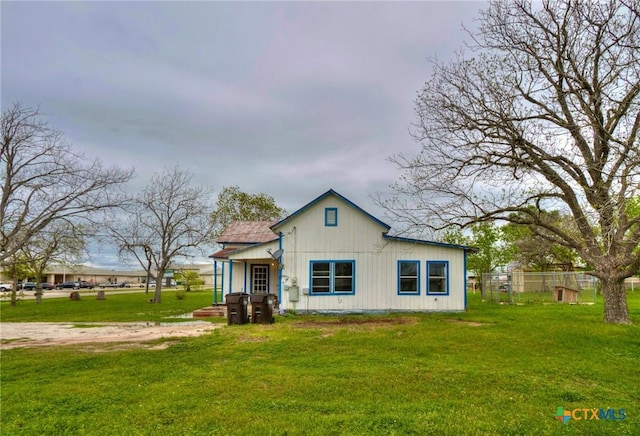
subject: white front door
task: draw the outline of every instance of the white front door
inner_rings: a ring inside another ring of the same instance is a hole
[[[269,291],[268,287],[269,283],[268,277],[269,273],[269,265],[252,265],[251,270],[251,283],[252,281],[251,293],[268,293]]]

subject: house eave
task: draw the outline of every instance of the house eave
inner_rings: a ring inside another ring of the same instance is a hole
[[[383,239],[391,240],[396,241],[403,242],[420,244],[436,246],[448,248],[457,249],[463,250],[469,253],[474,253],[478,251],[477,247],[472,247],[463,245],[446,243],[434,241],[403,237],[383,234]]]

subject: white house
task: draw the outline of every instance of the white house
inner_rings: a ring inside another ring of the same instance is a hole
[[[277,294],[281,309],[318,312],[438,311],[463,311],[466,307],[466,257],[470,247],[392,236],[388,234],[390,227],[335,191],[329,190],[284,219],[273,222],[233,222],[217,240],[224,248],[212,256],[215,264],[222,263],[221,283],[217,284],[224,294],[235,292]]]

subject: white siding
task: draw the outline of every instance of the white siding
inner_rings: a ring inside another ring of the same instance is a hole
[[[382,234],[386,229],[378,223],[370,219],[360,211],[336,197],[331,196],[322,200],[312,208],[304,212],[289,225],[289,229],[281,229],[282,233],[287,234],[287,243],[291,245],[292,235],[296,246],[291,248],[297,253],[351,252],[371,252],[375,249],[375,245],[381,241]],[[334,227],[328,227],[324,224],[326,208],[338,208],[338,225]],[[290,235],[293,227],[297,229]]]
[[[336,310],[357,311],[422,310],[459,311],[465,308],[464,250],[446,247],[383,239],[384,227],[350,205],[331,195],[304,212],[282,229],[284,254],[284,275],[296,279],[300,290],[299,302],[289,302],[287,293],[283,292],[282,301],[286,309],[329,311]],[[303,295],[302,289],[310,287],[310,264],[311,260],[355,260],[355,295]],[[449,262],[449,295],[426,295],[426,264],[427,260],[434,261],[441,260]],[[398,295],[397,260],[420,260],[420,295]],[[338,225],[334,227],[325,227],[324,212],[326,207],[336,207],[338,211]],[[284,284],[291,285],[292,279]]]
[[[297,310],[326,311],[340,310],[349,311],[422,311],[426,310],[445,311],[461,311],[465,309],[464,255],[462,250],[396,241],[390,241],[380,251],[365,253],[348,252],[306,253],[298,254],[298,263],[303,266],[296,272],[300,289],[310,288],[310,260],[355,260],[355,295],[301,295],[298,303],[289,302],[286,293],[283,297],[284,307]],[[419,260],[420,272],[420,284],[419,295],[398,295],[398,277],[397,268],[399,260]],[[447,261],[449,265],[448,272],[449,295],[427,295],[426,289],[427,273],[427,261]]]
[[[452,247],[382,238],[387,228],[350,204],[331,194],[295,216],[278,229],[282,234],[283,262],[281,303],[283,308],[301,311],[343,311],[348,312],[371,311],[461,311],[465,309],[465,293],[464,250]],[[310,261],[355,260],[354,280],[356,292],[352,295],[306,295],[302,290],[310,288]],[[233,270],[233,292],[248,291],[245,287],[250,282],[250,264],[270,262],[270,292],[278,294],[278,264],[268,257],[267,249],[274,251],[279,247],[279,240],[231,254],[235,260]],[[398,295],[398,260],[420,261],[420,295]],[[448,295],[427,295],[427,261],[448,261]],[[325,208],[338,208],[337,227],[325,226]],[[287,291],[295,282],[299,288],[299,301],[291,302]],[[245,261],[247,266],[245,279]]]

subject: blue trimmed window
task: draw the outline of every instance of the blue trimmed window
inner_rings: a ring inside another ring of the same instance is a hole
[[[412,261],[398,260],[398,295],[420,295],[420,261]]]
[[[432,295],[449,295],[448,261],[427,261],[426,268],[427,266],[427,294]]]
[[[338,225],[338,209],[334,207],[332,208],[327,207],[329,208],[325,208],[325,226],[330,227],[334,227]]]
[[[355,294],[355,260],[341,260],[339,261],[310,261],[310,268],[311,272],[310,277],[310,295],[316,295]]]

